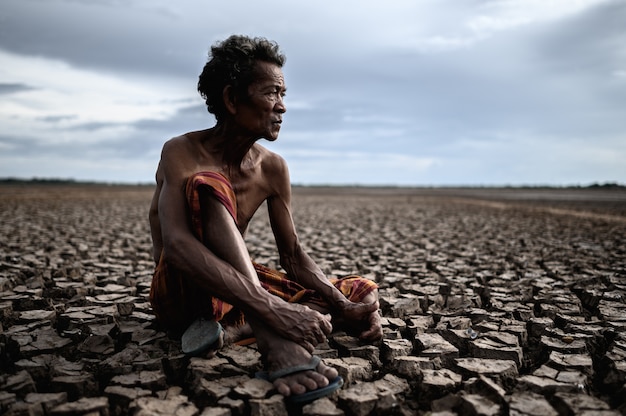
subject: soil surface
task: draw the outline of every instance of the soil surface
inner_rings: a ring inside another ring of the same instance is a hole
[[[292,414],[315,415],[626,415],[626,191],[622,189],[348,188],[294,187],[293,216],[303,245],[329,277],[356,273],[379,283],[385,337],[376,345],[363,344],[349,332],[336,332],[315,352],[338,370],[346,383],[339,392],[301,407],[287,404],[268,382],[253,377],[262,365],[255,344],[225,347],[213,357],[184,357],[179,340],[169,338],[154,322],[147,299],[154,266],[147,218],[152,186],[58,185],[13,184],[0,186],[0,414],[57,415],[271,415]],[[276,269],[279,262],[264,206],[252,221],[246,238],[253,260]]]

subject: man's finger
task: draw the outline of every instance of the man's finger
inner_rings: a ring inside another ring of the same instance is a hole
[[[374,302],[369,304],[363,303],[356,303],[354,307],[359,313],[370,313],[378,310],[379,306],[378,302]]]
[[[379,303],[380,302],[376,301],[372,303],[367,305],[369,310],[373,312],[378,310],[379,308]]]
[[[329,335],[332,331],[332,326],[331,322],[327,320],[324,320],[320,322],[320,328],[322,331],[323,335]]]
[[[374,326],[369,329],[365,331],[360,334],[360,338],[364,340],[373,341],[378,340],[382,338],[382,332],[376,327]]]

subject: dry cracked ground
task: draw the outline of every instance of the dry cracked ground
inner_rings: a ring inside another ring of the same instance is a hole
[[[626,191],[618,189],[348,189],[294,188],[294,218],[305,247],[329,276],[358,273],[379,283],[385,337],[379,345],[364,345],[348,333],[335,333],[316,352],[339,371],[346,383],[340,392],[302,407],[287,406],[267,382],[253,378],[261,363],[255,345],[225,347],[213,358],[185,358],[177,340],[170,339],[155,325],[147,299],[153,266],[147,214],[152,187],[4,185],[0,187],[0,413],[10,415],[325,415],[626,415]],[[253,258],[274,268],[278,262],[264,207],[253,221],[247,238]]]

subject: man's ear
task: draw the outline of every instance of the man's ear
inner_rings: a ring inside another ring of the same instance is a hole
[[[237,111],[237,101],[235,91],[231,85],[226,85],[223,90],[223,99],[226,109],[231,115],[235,115]]]

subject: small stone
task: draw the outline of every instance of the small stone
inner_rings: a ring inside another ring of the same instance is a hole
[[[115,352],[115,347],[113,339],[107,335],[93,335],[86,338],[81,345],[77,349],[83,353],[88,354],[93,356],[110,355]]]
[[[515,393],[509,398],[509,416],[535,416],[539,415],[544,416],[559,416],[558,412],[555,410],[543,396],[534,393],[527,392]]]
[[[382,360],[385,362],[392,362],[395,357],[401,356],[405,356],[410,355],[413,349],[413,345],[410,340],[404,339],[395,339],[391,340],[387,339],[384,339],[382,345],[381,352]]]
[[[400,356],[393,359],[392,365],[395,371],[400,375],[412,381],[416,381],[421,379],[422,366],[425,359],[429,361],[431,360],[425,357],[405,356]]]
[[[143,371],[115,376],[111,381],[112,384],[118,384],[127,387],[139,387],[144,389],[153,391],[162,390],[167,388],[167,383],[165,374],[160,370],[155,371]]]
[[[117,408],[122,412],[127,409],[130,403],[141,397],[144,397],[152,395],[152,391],[143,389],[138,387],[130,388],[117,385],[110,385],[105,388],[104,392],[109,399],[112,408]]]
[[[501,406],[493,402],[487,398],[477,394],[472,394],[461,392],[460,399],[459,412],[464,415],[498,416],[501,415],[502,411]]]
[[[229,363],[227,359],[219,357],[214,357],[210,359],[199,358],[193,357],[190,361],[188,368],[188,375],[194,380],[198,380],[202,378],[208,379],[210,380],[219,378],[222,374],[222,368]]]
[[[459,394],[448,394],[440,398],[435,399],[430,402],[429,406],[432,411],[432,414],[449,414],[453,415],[458,416],[458,413],[454,410],[459,408],[461,402]]]
[[[51,389],[55,392],[66,392],[69,400],[74,401],[82,397],[87,396],[89,397],[98,395],[98,385],[92,373],[85,373],[84,374],[76,375],[58,376],[53,378],[50,383]]]
[[[434,358],[439,358],[445,366],[446,364],[452,363],[453,359],[459,357],[459,349],[446,340],[440,335],[436,333],[425,333],[423,334],[417,334],[414,340],[415,348],[419,351],[419,355]]]
[[[554,392],[563,392],[576,391],[576,385],[572,385],[567,383],[563,383],[547,377],[540,377],[533,375],[525,375],[519,378],[517,388],[521,391],[530,391],[541,394],[554,394]]]
[[[540,342],[546,349],[566,354],[582,354],[588,351],[584,340],[577,340],[570,336],[563,336],[561,339],[557,338],[549,337],[544,335],[541,338]]]
[[[108,415],[108,409],[109,405],[107,397],[84,397],[79,400],[58,405],[51,410],[50,415],[53,416],[59,416],[83,414]]]
[[[586,386],[588,384],[588,380],[587,376],[579,372],[575,371],[560,371],[557,376],[555,380],[559,382],[570,384],[574,386],[578,389],[581,384]]]
[[[480,374],[478,377],[468,379],[464,387],[464,391],[483,396],[489,399],[493,402],[501,405],[505,404],[506,391],[499,385],[490,378]]]
[[[51,327],[45,327],[33,331],[29,334],[32,340],[28,344],[21,347],[20,350],[23,356],[30,357],[36,355],[57,353],[67,346],[72,344],[72,340],[59,336],[57,332]]]
[[[522,348],[518,346],[511,346],[487,337],[480,337],[469,344],[469,350],[471,355],[476,358],[494,359],[503,360],[511,360],[515,362],[518,367],[522,364],[523,355]]]
[[[0,391],[0,411],[4,411],[12,406],[17,400],[16,394],[5,391]]]
[[[255,349],[243,346],[233,345],[220,351],[218,355],[230,359],[236,366],[241,368],[248,372],[254,372],[261,369],[261,354]]]
[[[170,381],[175,384],[183,384],[187,373],[188,359],[182,352],[181,354],[170,355],[161,359],[160,363],[165,374]],[[146,366],[141,366],[141,368],[146,370],[149,368]],[[139,365],[137,368],[140,369]]]
[[[340,409],[328,398],[324,397],[304,406],[302,410],[302,416],[343,416],[345,415],[344,411]]]
[[[234,415],[240,415],[244,414],[244,412],[246,405],[244,401],[240,399],[233,399],[229,397],[224,397],[218,401],[218,405],[227,408],[231,410]]]
[[[40,403],[27,403],[22,401],[18,401],[11,405],[10,409],[6,412],[1,413],[5,416],[27,415],[43,416],[45,411]]]
[[[29,311],[25,311],[19,312],[17,322],[20,323],[25,323],[37,321],[37,322],[42,321],[54,321],[56,318],[56,311],[52,310],[31,310]]]
[[[250,407],[250,416],[288,416],[288,413],[285,404],[283,395],[277,394],[267,399],[252,399],[249,401]]]
[[[389,316],[396,318],[405,318],[408,316],[413,315],[417,313],[422,312],[422,308],[419,301],[419,297],[412,295],[406,294],[399,298],[393,299],[390,305]]]
[[[25,397],[24,402],[34,404],[36,403],[41,405],[43,409],[46,413],[50,413],[54,407],[67,402],[67,393],[63,392],[57,393],[30,393]]]
[[[226,396],[232,391],[232,387],[225,386],[217,380],[211,380],[201,379],[196,383],[194,385],[194,396],[198,402],[203,404],[205,403],[209,404],[214,403]]]
[[[363,345],[359,338],[341,333],[336,335],[331,335],[331,343],[336,345],[337,348],[343,351],[349,351],[354,348],[357,348]]]
[[[533,372],[533,375],[540,377],[547,377],[552,379],[556,379],[560,371],[554,368],[553,368],[546,365],[543,365]]]
[[[184,395],[169,395],[165,398],[149,397],[141,397],[131,404],[131,408],[136,416],[195,416],[200,412],[195,405]]]
[[[116,304],[117,310],[119,315],[124,317],[132,314],[136,305],[132,302],[117,302]]]
[[[231,416],[232,414],[231,410],[227,408],[221,407],[205,407],[200,415],[201,416]]]
[[[378,391],[372,383],[361,383],[339,392],[339,400],[343,407],[347,408],[350,414],[356,416],[366,416],[372,414],[379,398]]]
[[[514,335],[518,338],[518,344],[522,346],[527,346],[528,342],[528,333],[526,325],[511,324],[507,325],[501,325],[500,330],[510,333]],[[513,322],[518,322],[517,320]]]
[[[2,389],[11,393],[13,393],[18,397],[22,398],[31,393],[36,392],[36,387],[35,382],[28,372],[23,370],[13,375],[8,376],[3,384]]]
[[[406,322],[402,319],[390,317],[385,317],[381,318],[381,324],[383,327],[387,326],[393,329],[395,329],[402,330],[406,328]]]
[[[376,410],[378,414],[387,414],[391,412],[399,406],[403,402],[402,398],[410,392],[410,387],[408,382],[404,379],[391,374],[387,374],[382,379],[376,380],[373,384],[377,390],[378,398],[376,405]]]
[[[446,368],[439,370],[422,370],[423,379],[419,386],[420,395],[418,400],[422,403],[427,403],[431,400],[445,396],[449,392],[455,391],[462,381],[462,376]]]
[[[273,383],[262,379],[253,378],[248,380],[241,385],[236,387],[234,390],[238,395],[245,399],[261,399],[265,398],[270,391],[274,389]]]
[[[587,354],[565,354],[555,351],[551,351],[549,358],[548,365],[552,366],[559,369],[570,370],[577,370],[589,376],[593,376],[593,362],[591,356]]]
[[[434,319],[430,314],[426,316],[411,316],[407,321],[407,328],[410,334],[414,337],[418,334],[424,333],[428,328],[432,328],[435,324]]]
[[[544,317],[537,318],[531,318],[528,323],[529,337],[534,338],[538,338],[542,336],[547,328],[554,327],[554,322],[552,319]]]
[[[605,402],[597,398],[585,394],[569,393],[560,392],[555,394],[552,402],[556,410],[560,412],[560,414],[571,414],[578,415],[587,412],[590,414],[600,414],[600,412],[605,412],[610,411],[610,406]],[[614,412],[615,416],[619,416],[619,412]],[[604,416],[606,413],[602,413]]]
[[[479,358],[459,358],[455,360],[457,367],[461,373],[471,377],[472,376],[483,375],[488,376],[496,381],[501,385],[506,386],[513,386],[515,383],[519,373],[515,362],[511,360],[481,359]]]
[[[379,358],[380,356],[380,352],[379,348],[373,345],[365,345],[356,347],[349,350],[349,355],[353,357],[357,357],[362,358],[370,362],[374,368],[380,368],[382,364]]]
[[[363,380],[369,380],[373,377],[371,363],[364,359],[356,357],[344,357],[346,358],[332,359],[325,360],[325,364],[336,369],[341,377],[344,379],[344,383],[349,385],[356,381]]]
[[[234,376],[248,376],[248,371],[233,365],[225,358],[221,357],[214,357],[209,359],[199,358],[192,358],[188,368],[188,372],[195,381],[200,378],[215,379]]]

